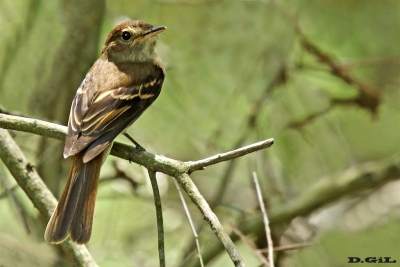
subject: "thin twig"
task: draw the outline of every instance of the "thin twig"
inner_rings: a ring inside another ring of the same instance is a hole
[[[203,260],[201,254],[201,250],[198,238],[198,235],[193,222],[188,208],[185,200],[181,191],[178,183],[176,179],[173,179],[174,183],[176,187],[180,198],[188,220],[193,233],[193,235],[195,239],[195,243],[201,267],[205,267],[204,266]]]
[[[400,56],[398,55],[390,55],[392,56],[387,56],[379,58],[367,58],[344,62],[340,64],[340,66],[347,69],[354,68],[359,68],[380,67],[385,66],[398,65],[400,62]]]
[[[190,173],[196,170],[203,169],[208,166],[224,161],[226,161],[237,158],[256,151],[272,146],[274,142],[273,138],[262,141],[237,149],[227,152],[215,155],[201,160],[195,161],[185,162],[190,166],[188,172]]]
[[[2,171],[0,169],[0,180],[2,180],[5,188],[6,193],[15,209],[18,216],[21,222],[26,234],[30,234],[30,231],[29,226],[25,217],[24,213],[20,204],[17,200],[14,193],[8,185],[6,178]]]
[[[317,244],[314,242],[305,242],[303,243],[295,244],[279,246],[278,247],[274,247],[273,250],[277,252],[280,251],[286,251],[295,250],[306,247],[311,246]],[[269,253],[269,248],[264,248],[266,249],[258,249],[260,252],[265,253]]]
[[[12,188],[6,189],[1,193],[0,194],[0,201],[3,197],[4,198],[8,197],[9,192],[13,192],[14,191],[18,188],[20,187],[17,185],[13,185],[15,186],[10,187]]]
[[[233,232],[238,236],[239,236],[242,241],[251,248],[251,249],[257,256],[266,266],[270,266],[270,264],[266,258],[264,256],[260,250],[259,250],[253,245],[252,244],[240,230],[231,225]]]
[[[196,205],[202,213],[204,215],[204,219],[208,222],[211,228],[216,235],[224,246],[231,259],[236,266],[246,266],[239,252],[229,236],[227,235],[217,217],[213,212],[207,202],[204,198],[200,193],[190,178],[188,174],[185,173],[177,175],[177,180],[182,188],[188,195]]]
[[[226,164],[225,169],[222,176],[219,184],[215,194],[213,195],[215,196],[211,202],[210,206],[213,208],[220,204],[224,196],[232,177],[232,173],[234,173],[235,167],[237,165],[237,161],[235,160],[230,160],[228,164]],[[242,136],[235,142],[234,147],[238,147],[243,145],[244,142],[248,135],[248,133],[246,133],[246,134]]]
[[[165,260],[164,239],[164,234],[163,219],[162,210],[161,199],[159,191],[155,172],[149,169],[148,168],[148,172],[150,179],[153,191],[155,207],[156,209],[157,224],[158,236],[158,245],[159,257],[160,267],[165,267]]]
[[[274,267],[273,254],[273,243],[271,235],[271,229],[270,231],[269,221],[265,207],[261,191],[258,180],[257,175],[254,171],[253,173],[253,177],[258,199],[260,204],[261,211],[262,211],[265,228],[267,242],[268,248],[268,253],[269,265],[270,267]]]

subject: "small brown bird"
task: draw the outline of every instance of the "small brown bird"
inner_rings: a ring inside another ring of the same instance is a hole
[[[155,53],[154,49],[158,35],[167,28],[163,26],[155,27],[142,21],[135,20],[123,23],[115,27],[109,34],[102,50],[101,56],[90,69],[77,91],[71,107],[68,125],[68,135],[66,139],[64,150],[64,157],[73,156],[71,170],[65,187],[58,204],[48,223],[44,236],[46,241],[50,243],[60,243],[70,235],[71,239],[80,244],[87,243],[91,235],[94,210],[100,170],[101,166],[111,147],[113,140],[136,120],[159,96],[165,76],[162,62]]]

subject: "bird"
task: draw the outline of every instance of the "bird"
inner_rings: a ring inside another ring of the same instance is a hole
[[[72,156],[72,164],[67,181],[58,203],[47,225],[44,236],[46,242],[54,244],[62,243],[69,235],[71,240],[79,244],[84,244],[88,242],[91,236],[96,197],[101,167],[111,148],[114,139],[136,121],[139,117],[157,98],[160,94],[165,76],[165,71],[162,61],[154,51],[157,38],[167,28],[163,26],[154,26],[139,20],[131,20],[118,25],[109,33],[101,52],[100,57],[95,61],[77,90],[71,106],[68,124],[68,130],[63,153],[64,158]],[[136,148],[141,148],[136,142]]]

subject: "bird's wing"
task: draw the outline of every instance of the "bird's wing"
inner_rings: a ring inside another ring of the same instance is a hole
[[[160,93],[164,77],[164,73],[162,69],[158,67],[148,75],[136,80],[129,86],[105,90],[100,90],[96,93],[92,93],[90,89],[91,83],[87,83],[83,82],[76,95],[72,104],[68,126],[68,135],[64,149],[64,157],[76,154],[85,149],[84,162],[88,162],[103,151],[112,140],[134,122],[153,101],[157,98]]]

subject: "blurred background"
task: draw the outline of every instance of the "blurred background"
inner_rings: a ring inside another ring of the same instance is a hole
[[[0,6],[0,112],[47,120],[66,125],[72,99],[87,71],[99,55],[107,34],[116,24],[129,19],[140,19],[155,25],[165,25],[169,29],[159,38],[157,50],[166,65],[167,75],[161,95],[152,107],[129,129],[129,133],[150,152],[185,161],[200,159],[269,138],[275,138],[275,144],[270,148],[193,173],[191,177],[229,233],[235,228],[242,229],[253,248],[238,238],[236,242],[247,266],[263,266],[253,250],[267,248],[261,214],[253,183],[252,171],[257,174],[270,218],[274,245],[282,249],[275,253],[276,266],[348,266],[348,257],[391,257],[400,262],[398,243],[400,236],[400,176],[386,173],[400,161],[400,4],[399,0],[317,0],[275,1],[161,0],[157,1],[95,0],[50,1],[38,0],[1,0]],[[92,237],[87,247],[100,266],[158,266],[156,220],[151,187],[144,168],[110,156],[102,169]],[[43,234],[47,219],[42,218],[0,162],[0,266],[71,266],[60,248],[43,242]],[[167,266],[197,266],[194,239],[172,178],[159,173],[158,178],[161,192],[164,217]],[[14,137],[57,198],[64,185],[71,163],[61,157],[64,143],[21,132],[13,132]],[[232,266],[229,257],[216,246],[219,242],[195,206],[187,199],[200,240],[206,266]],[[130,143],[126,138],[119,137],[118,142]]]

